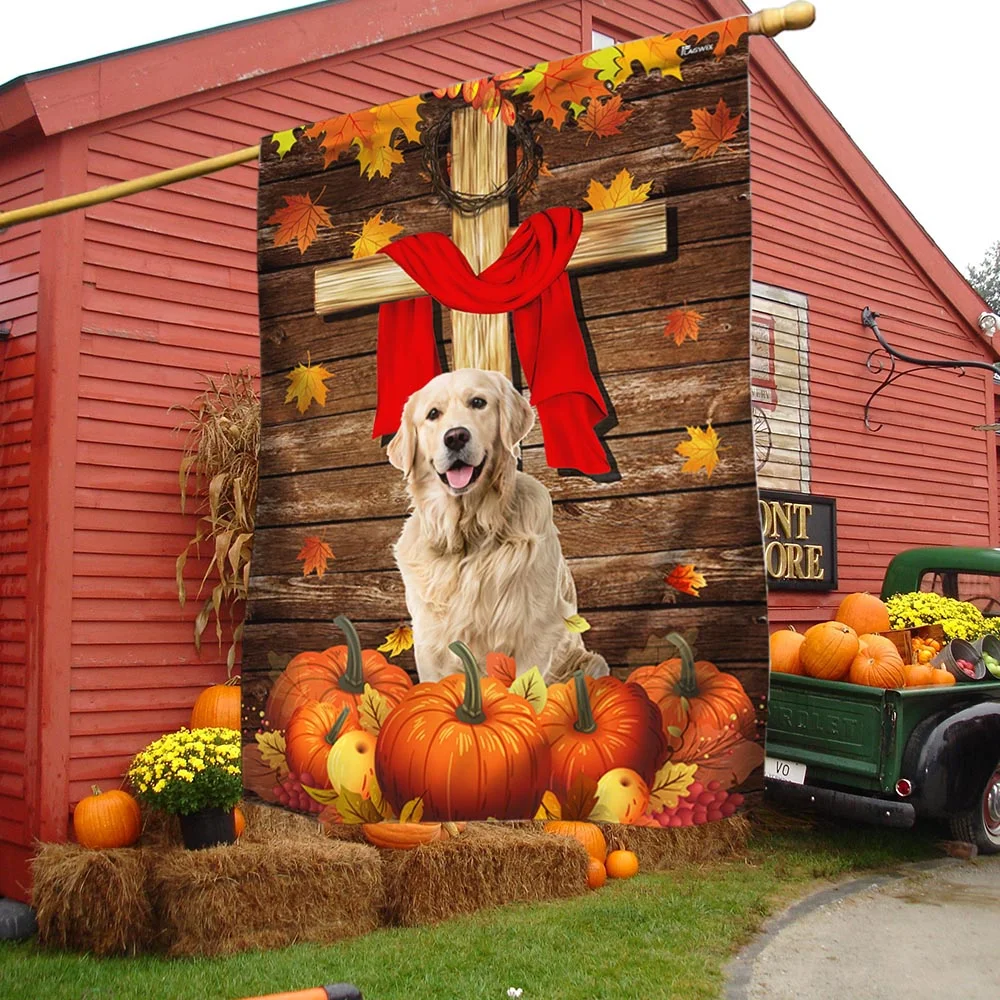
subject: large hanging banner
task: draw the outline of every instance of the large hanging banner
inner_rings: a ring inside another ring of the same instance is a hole
[[[244,773],[248,793],[335,822],[560,818],[669,826],[691,825],[733,815],[747,790],[760,789],[767,682],[767,619],[751,417],[749,140],[746,17],[740,17],[474,81],[268,136],[262,142],[259,231],[263,433],[249,611],[243,639]]]

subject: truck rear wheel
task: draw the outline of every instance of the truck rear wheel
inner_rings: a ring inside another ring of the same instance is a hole
[[[1000,763],[987,781],[978,807],[960,816],[953,817],[950,824],[953,837],[976,844],[980,852],[988,854],[1000,853]]]

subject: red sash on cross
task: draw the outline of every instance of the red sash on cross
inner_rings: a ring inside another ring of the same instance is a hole
[[[405,400],[440,372],[433,327],[433,298],[449,308],[479,314],[512,312],[518,357],[539,416],[548,466],[595,475],[611,471],[607,455],[593,429],[608,413],[592,373],[574,307],[566,268],[582,229],[582,212],[561,206],[534,214],[519,226],[501,256],[478,276],[449,237],[438,233],[416,234],[389,244],[381,249],[431,296],[383,304],[380,308],[377,347],[377,403],[373,437],[397,432]]]

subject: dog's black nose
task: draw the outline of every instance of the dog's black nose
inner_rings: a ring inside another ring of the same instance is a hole
[[[458,452],[469,442],[471,435],[468,429],[460,426],[449,429],[444,435],[444,445],[451,451]]]

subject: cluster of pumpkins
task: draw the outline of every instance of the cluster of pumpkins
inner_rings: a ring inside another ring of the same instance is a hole
[[[886,689],[954,684],[956,679],[949,671],[926,664],[906,663],[893,641],[880,633],[891,629],[886,605],[874,595],[860,592],[849,594],[841,601],[833,620],[816,624],[800,634],[792,628],[776,631],[770,635],[770,663],[772,671],[795,674]]]

